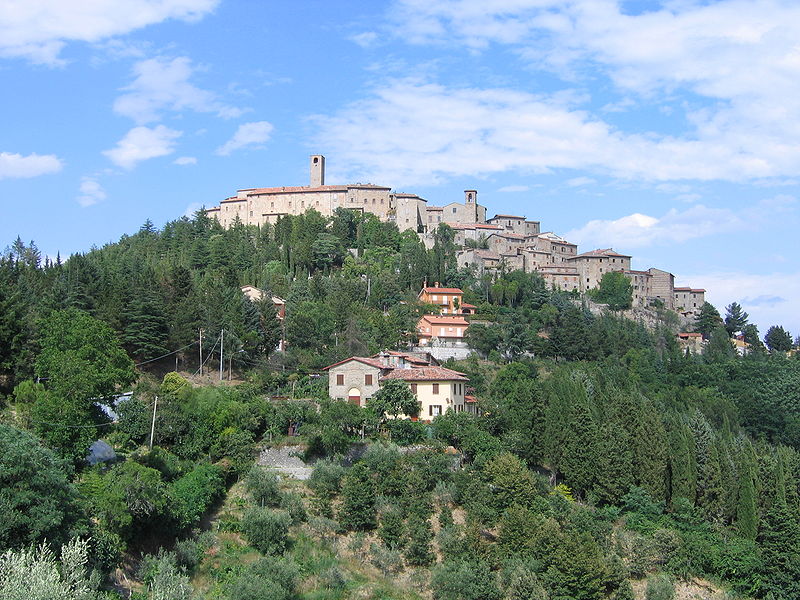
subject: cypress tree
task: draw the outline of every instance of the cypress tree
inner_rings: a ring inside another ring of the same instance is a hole
[[[690,429],[676,417],[668,434],[669,444],[669,499],[672,504],[680,497],[694,503],[696,492],[696,463],[694,453],[694,444]]]
[[[740,441],[738,468],[739,478],[736,511],[736,526],[741,536],[749,539],[755,539],[758,529],[758,519],[755,482],[756,470],[752,446],[746,438]]]
[[[581,495],[585,495],[592,487],[596,481],[599,449],[596,423],[590,409],[588,400],[585,393],[572,405],[569,424],[569,428],[565,443],[562,468],[567,484]]]
[[[344,478],[341,495],[342,499],[339,515],[339,519],[342,525],[352,530],[369,530],[375,527],[376,514],[375,505],[375,487],[368,469],[364,464],[356,464]]]
[[[720,519],[724,513],[723,500],[723,488],[722,475],[719,456],[716,443],[716,437],[709,423],[698,409],[690,421],[690,426],[695,443],[695,453],[697,468],[697,486],[695,499],[698,506],[702,508],[711,519]]]
[[[404,555],[408,563],[415,566],[427,566],[433,563],[435,558],[431,550],[431,541],[433,536],[428,519],[418,513],[412,513],[408,520],[406,546]]]

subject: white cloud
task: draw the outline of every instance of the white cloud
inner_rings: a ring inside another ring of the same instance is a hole
[[[750,148],[740,143],[707,142],[650,134],[626,134],[583,110],[571,109],[562,98],[530,94],[509,89],[449,88],[439,84],[403,79],[388,81],[374,88],[366,98],[346,106],[336,114],[311,117],[318,129],[318,142],[335,151],[349,166],[349,171],[338,175],[353,176],[400,185],[427,184],[456,176],[489,174],[511,170],[528,173],[542,173],[559,168],[600,170],[617,177],[650,181],[667,181],[677,179],[719,179],[744,180],[774,172],[773,164],[756,153],[780,154],[781,150],[766,147]],[[796,159],[800,170],[799,151]]]
[[[189,156],[182,156],[174,160],[173,163],[174,164],[182,166],[193,165],[197,164],[197,158]]]
[[[78,203],[83,207],[87,207],[98,203],[106,199],[107,195],[105,190],[95,177],[86,176],[82,178],[79,190],[80,190],[80,194],[77,199]]]
[[[138,162],[152,158],[168,155],[174,151],[175,142],[182,132],[170,129],[163,125],[159,125],[153,128],[143,127],[136,127],[132,129],[118,142],[116,147],[103,152],[113,163],[127,169],[133,168]]]
[[[233,151],[247,147],[258,147],[262,144],[268,141],[274,128],[269,122],[263,121],[246,123],[239,126],[232,138],[216,150],[216,154],[224,156],[231,154]]]
[[[529,66],[550,71],[571,82],[580,82],[589,72],[594,82],[604,75],[611,79],[619,94],[619,101],[610,103],[604,98],[602,110],[623,110],[636,105],[630,95],[636,95],[663,111],[682,112],[683,134],[672,137],[663,135],[623,136],[607,152],[620,163],[621,175],[639,177],[636,169],[625,166],[634,152],[656,149],[664,165],[650,178],[755,181],[765,178],[790,177],[800,174],[800,13],[799,3],[776,0],[721,0],[713,2],[668,2],[637,15],[623,13],[622,3],[615,0],[504,0],[496,2],[481,0],[397,0],[392,16],[396,35],[411,43],[458,44],[477,52],[497,43],[511,47]]]
[[[199,112],[212,112],[224,118],[239,117],[243,110],[220,103],[213,93],[198,88],[189,81],[196,70],[188,57],[177,57],[172,60],[160,57],[140,61],[135,64],[133,69],[135,76],[133,83],[125,88],[126,93],[118,97],[114,104],[114,109],[117,113],[131,118],[141,124],[158,120],[162,111],[169,110],[179,112],[187,109]]]
[[[754,231],[777,215],[791,211],[796,203],[794,197],[782,195],[764,199],[747,209],[737,211],[726,208],[711,208],[699,203],[684,210],[672,209],[659,218],[639,213],[635,213],[613,220],[594,220],[565,234],[566,238],[581,245],[628,249],[686,242],[692,239],[744,230]]]
[[[523,185],[508,185],[510,186],[505,186],[498,189],[497,191],[501,193],[512,193],[529,191],[531,186]]]
[[[0,180],[6,178],[30,178],[45,174],[55,173],[61,170],[63,166],[62,160],[54,155],[41,155],[33,153],[26,156],[16,153],[0,152]]]
[[[706,289],[706,299],[713,304],[724,314],[724,307],[735,301],[740,303],[750,315],[750,321],[758,325],[762,338],[771,325],[781,325],[788,329],[796,337],[800,332],[800,314],[796,309],[796,300],[800,295],[800,271],[780,273],[772,272],[753,273],[741,272],[723,272],[701,273],[676,276],[676,284],[689,285]]]
[[[96,42],[113,36],[122,35],[143,27],[172,19],[191,21],[201,18],[217,6],[218,0],[85,0],[78,2],[62,0],[4,0],[0,6],[0,56],[23,57],[33,62],[54,65],[60,62],[59,53],[68,41]]]
[[[372,31],[368,31],[358,34],[354,35],[349,38],[352,41],[363,48],[367,48],[375,44],[378,38],[377,32]]]
[[[570,187],[580,187],[585,186],[596,183],[596,180],[585,176],[579,176],[581,177],[572,178],[566,181],[566,185]]]

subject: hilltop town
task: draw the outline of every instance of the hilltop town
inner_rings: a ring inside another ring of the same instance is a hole
[[[451,202],[443,206],[429,205],[427,200],[415,194],[393,192],[391,187],[369,184],[329,185],[325,183],[325,156],[313,154],[309,160],[310,179],[308,186],[252,188],[238,190],[235,196],[224,199],[219,205],[207,209],[207,214],[227,228],[237,221],[247,225],[276,224],[281,217],[302,214],[312,209],[329,218],[340,208],[376,215],[382,221],[396,224],[399,231],[415,231],[428,249],[433,246],[436,228],[443,223],[454,230],[458,267],[471,267],[479,274],[518,270],[537,273],[550,285],[560,290],[585,293],[598,287],[604,273],[619,271],[631,280],[633,305],[638,307],[661,306],[694,319],[705,302],[705,290],[688,287],[676,287],[674,274],[654,266],[646,270],[631,270],[631,256],[607,248],[578,252],[578,246],[550,231],[541,231],[541,223],[521,215],[498,214],[487,219],[487,208],[478,203],[478,190],[465,190],[463,202]]]

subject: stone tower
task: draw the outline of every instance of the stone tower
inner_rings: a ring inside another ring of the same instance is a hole
[[[310,158],[310,187],[317,187],[325,185],[325,157],[322,155],[312,155]]]
[[[474,223],[480,222],[477,206],[477,190],[465,190],[465,205],[467,213]]]

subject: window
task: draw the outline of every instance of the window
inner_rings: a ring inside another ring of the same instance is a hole
[[[344,385],[344,374],[337,374],[336,377],[336,384],[339,385]]]
[[[439,383],[433,383],[432,386],[432,394],[437,395],[439,394]]]
[[[417,394],[417,384],[415,383],[411,383],[410,386],[412,393]]]
[[[365,374],[364,378],[365,382],[365,385],[372,385],[373,383],[373,375],[371,374]]]
[[[455,207],[452,208],[452,213],[455,214],[456,214],[457,210],[457,208]]]
[[[430,405],[429,408],[429,416],[433,417],[438,416],[442,414],[442,409],[441,405]]]
[[[271,208],[274,208],[274,204],[276,203],[272,202],[271,203]]]

